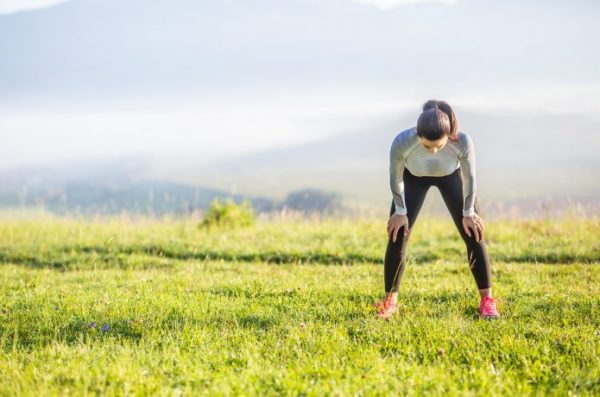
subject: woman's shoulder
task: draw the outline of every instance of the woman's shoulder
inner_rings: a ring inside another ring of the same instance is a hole
[[[471,135],[465,131],[459,130],[458,133],[458,140],[456,141],[448,140],[448,142],[462,149],[465,149],[473,145],[473,141]]]
[[[416,126],[414,126],[403,130],[396,135],[392,143],[391,148],[391,155],[397,158],[400,156],[405,158],[412,150],[418,143],[418,138],[416,132]]]
[[[449,139],[447,142],[447,146],[454,151],[459,158],[464,157],[465,155],[474,151],[473,141],[470,135],[466,131],[458,130],[458,139],[455,141]]]
[[[399,132],[395,137],[393,141],[393,145],[397,145],[396,146],[409,144],[411,143],[417,139],[416,126],[408,128],[407,128]]]
[[[458,133],[459,139],[466,140],[471,139],[471,135],[468,133],[462,130],[459,130]]]

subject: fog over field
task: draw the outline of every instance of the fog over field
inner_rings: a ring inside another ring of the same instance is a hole
[[[149,197],[170,196],[168,209],[206,205],[212,196],[250,196],[265,209],[291,192],[310,187],[339,194],[348,207],[385,214],[390,202],[387,161],[391,140],[400,130],[413,126],[426,99],[445,99],[455,108],[462,130],[473,136],[477,153],[478,193],[482,207],[492,214],[525,215],[578,202],[591,213],[600,207],[599,161],[600,55],[590,49],[599,34],[597,1],[454,1],[250,0],[144,2],[108,0],[32,1],[5,1],[0,4],[0,206],[8,207],[47,204],[101,207],[112,200],[119,209],[138,210]],[[439,193],[430,193],[424,211],[445,212]]]

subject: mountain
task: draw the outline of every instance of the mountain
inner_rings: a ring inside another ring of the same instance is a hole
[[[525,210],[553,200],[557,203],[572,200],[595,206],[600,204],[600,184],[596,181],[600,169],[600,134],[597,115],[499,112],[495,113],[464,109],[458,116],[461,129],[473,137],[476,150],[478,194],[483,208],[495,203],[502,208],[515,204]],[[283,149],[266,151],[210,164],[196,169],[172,169],[167,172],[174,180],[194,184],[201,181],[203,185],[253,194],[261,193],[278,199],[290,191],[308,186],[341,193],[347,201],[370,206],[383,206],[390,201],[388,165],[389,147],[397,132],[416,124],[415,117],[404,116],[374,126],[369,130],[342,134],[317,142]],[[445,211],[440,198],[434,206],[439,211]],[[433,205],[430,198],[426,205]]]
[[[31,205],[42,202],[55,211],[79,209],[84,212],[116,213],[123,211],[162,213],[169,212],[186,213],[195,209],[205,209],[213,197],[249,197],[256,208],[262,211],[278,208],[296,192],[318,189],[323,197],[333,194],[352,210],[387,212],[391,201],[388,174],[389,147],[397,132],[414,125],[414,118],[405,115],[374,126],[367,131],[357,130],[311,143],[275,150],[270,150],[210,163],[194,163],[193,159],[140,156],[108,160],[25,167],[0,173],[0,206]],[[600,186],[596,180],[600,169],[598,116],[537,114],[533,113],[494,113],[463,110],[459,115],[460,129],[473,137],[476,150],[478,194],[481,207],[491,214],[527,215],[533,211],[544,212],[549,208],[558,209],[579,203],[590,211],[600,212]],[[435,188],[425,202],[424,210],[443,214],[447,212]]]
[[[24,167],[9,171],[0,172],[0,207],[17,208],[41,207],[56,213],[77,213],[98,215],[126,213],[159,215],[166,214],[189,215],[197,211],[205,211],[213,199],[231,198],[238,203],[247,197],[258,212],[274,210],[275,202],[267,198],[228,193],[220,190],[180,184],[163,180],[154,180],[146,176],[151,168],[151,159],[140,157],[107,161],[72,162],[54,165]]]

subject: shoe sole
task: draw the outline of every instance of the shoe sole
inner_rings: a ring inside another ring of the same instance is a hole
[[[487,320],[492,320],[499,319],[500,317],[500,315],[480,315],[481,318]]]
[[[381,315],[378,312],[377,315],[378,317],[384,319],[388,319],[392,317],[398,313],[398,311],[397,309],[393,311],[393,312]]]

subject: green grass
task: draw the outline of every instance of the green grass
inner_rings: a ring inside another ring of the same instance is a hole
[[[169,220],[126,221],[117,219],[92,221],[45,217],[31,220],[6,219],[0,225],[0,395],[325,395],[468,394],[600,395],[600,220],[592,219],[487,222],[486,239],[492,263],[494,290],[503,317],[496,321],[479,320],[476,285],[468,269],[465,248],[451,221],[419,219],[409,245],[408,265],[399,294],[400,315],[388,323],[375,317],[370,304],[383,297],[383,256],[386,242],[385,221],[263,222],[252,228],[234,230],[200,229],[192,222]]]

